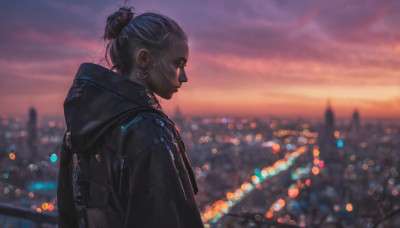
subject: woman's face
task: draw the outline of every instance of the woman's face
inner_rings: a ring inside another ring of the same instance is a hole
[[[188,58],[188,46],[186,41],[180,40],[172,49],[168,50],[166,54],[162,55],[160,59],[154,63],[154,69],[149,70],[149,75],[147,83],[149,89],[161,97],[165,99],[170,99],[173,93],[178,92],[178,89],[181,87],[182,83],[188,81],[184,68],[187,62]]]

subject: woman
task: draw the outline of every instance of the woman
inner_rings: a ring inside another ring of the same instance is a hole
[[[107,42],[106,58],[111,60],[112,65],[111,70],[89,63],[81,64],[65,101],[64,108],[67,130],[62,145],[58,186],[58,206],[60,227],[141,227],[145,228],[156,227],[203,227],[195,196],[197,188],[192,169],[186,155],[184,145],[173,123],[163,112],[154,94],[169,100],[187,79],[184,68],[188,58],[187,36],[175,21],[163,15],[148,12],[135,17],[130,8],[122,8],[108,17],[104,37]]]

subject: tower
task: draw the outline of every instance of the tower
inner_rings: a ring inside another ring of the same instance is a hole
[[[352,117],[352,119],[350,127],[352,133],[357,134],[359,133],[360,123],[360,118],[358,110],[356,109],[353,114]]]
[[[326,135],[330,137],[331,136],[333,136],[334,130],[335,121],[334,118],[334,114],[331,107],[330,100],[328,100],[327,107],[327,108],[325,112],[325,127]]]
[[[182,118],[182,113],[179,107],[180,106],[177,106],[175,111],[174,118]]]
[[[334,113],[331,106],[330,100],[328,100],[327,106],[324,117],[325,117],[325,122],[323,126],[320,130],[319,139],[319,145],[321,153],[320,157],[327,163],[334,162],[337,158],[337,154],[336,156],[337,151],[336,140],[334,135],[335,127],[335,120]]]
[[[31,151],[31,157],[34,158],[37,156],[37,113],[35,109],[34,108],[30,108],[29,113],[29,119],[27,125],[27,134],[28,138],[27,143],[28,147]]]
[[[174,117],[173,116],[174,121],[177,126],[179,130],[183,130],[182,129],[184,126],[184,117],[178,105],[175,110]]]

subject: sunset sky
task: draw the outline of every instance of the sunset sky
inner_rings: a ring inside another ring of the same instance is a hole
[[[185,115],[237,115],[303,117],[322,117],[329,98],[337,117],[349,117],[357,107],[362,117],[400,118],[400,1],[396,0],[321,0],[248,0],[147,0],[143,1],[128,1],[128,6],[134,6],[137,14],[149,11],[162,13],[176,20],[188,34],[190,51],[187,72],[189,80],[170,101],[160,100],[167,113],[172,114],[178,105]],[[0,114],[15,115],[26,115],[29,107],[35,106],[39,115],[63,115],[62,103],[77,69],[82,62],[91,62],[106,65],[103,59],[105,45],[101,38],[107,17],[123,5],[123,1],[97,0],[16,0],[12,1],[0,1]]]

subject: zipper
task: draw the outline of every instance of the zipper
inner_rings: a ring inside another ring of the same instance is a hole
[[[119,195],[122,195],[122,185],[124,174],[124,170],[126,162],[125,157],[122,157],[120,161],[120,176],[119,180],[120,178],[119,189]]]

